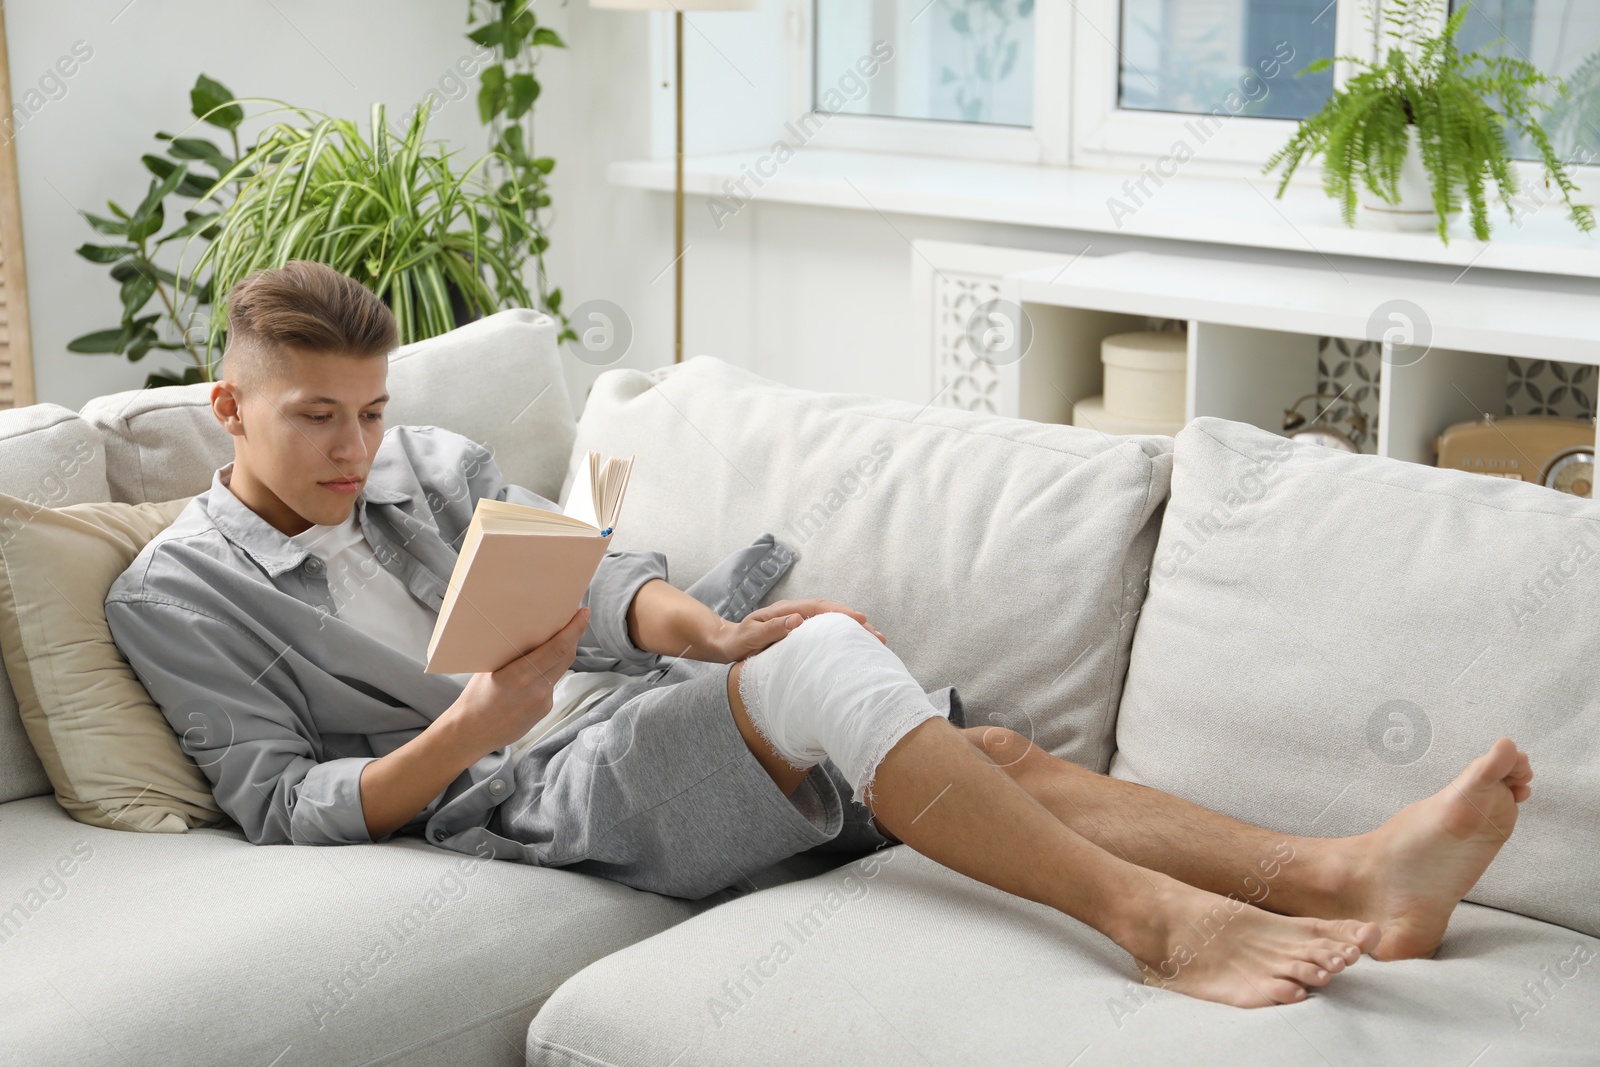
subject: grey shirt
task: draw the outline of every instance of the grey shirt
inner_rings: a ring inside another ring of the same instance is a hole
[[[370,842],[358,790],[362,767],[417,737],[457,699],[465,683],[458,678],[423,673],[423,663],[338,618],[322,559],[290,540],[239,500],[228,486],[234,464],[227,464],[164,532],[148,543],[107,594],[105,610],[112,637],[210,782],[217,802],[253,843],[338,844]],[[356,504],[360,525],[379,563],[437,612],[477,501],[486,498],[556,510],[560,506],[523,487],[506,483],[488,448],[440,426],[388,427]],[[646,676],[663,666],[663,657],[632,645],[625,616],[636,592],[647,580],[667,577],[666,559],[658,551],[608,551],[582,600],[593,612],[572,669]],[[472,764],[397,833],[424,832],[429,843],[456,850],[524,860],[523,846],[485,830],[494,808],[511,794],[513,751],[496,748]],[[738,556],[738,574],[721,565],[719,578],[740,604],[711,605],[726,616],[730,606],[747,611],[777,576],[749,587],[752,552],[787,569],[793,553],[767,536]]]

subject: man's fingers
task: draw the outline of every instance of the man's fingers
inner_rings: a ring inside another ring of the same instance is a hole
[[[590,608],[580,608],[563,628],[541,645],[531,650],[522,658],[553,684],[559,674],[564,673],[575,658],[578,643],[586,629],[591,615]]]

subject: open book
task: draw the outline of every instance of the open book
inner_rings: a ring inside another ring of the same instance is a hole
[[[548,640],[572,618],[607,549],[635,457],[602,459],[598,452],[587,452],[588,485],[575,481],[565,513],[484,498],[477,503],[428,646],[426,673],[492,672]]]

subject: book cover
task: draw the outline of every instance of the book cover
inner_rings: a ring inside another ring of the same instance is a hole
[[[493,672],[544,643],[572,618],[608,547],[634,457],[605,459],[593,451],[587,453],[588,481],[576,481],[565,513],[484,498],[478,500],[429,643],[425,673]]]

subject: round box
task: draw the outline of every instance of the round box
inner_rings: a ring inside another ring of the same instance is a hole
[[[1073,425],[1097,430],[1108,435],[1135,434],[1152,434],[1175,436],[1185,423],[1181,418],[1175,421],[1129,419],[1106,412],[1102,397],[1096,396],[1080,400],[1073,407]]]
[[[1104,378],[1103,402],[1106,413],[1126,419],[1165,423],[1183,423],[1186,410],[1187,337],[1185,333],[1148,331],[1118,334],[1104,338],[1101,348]]]

